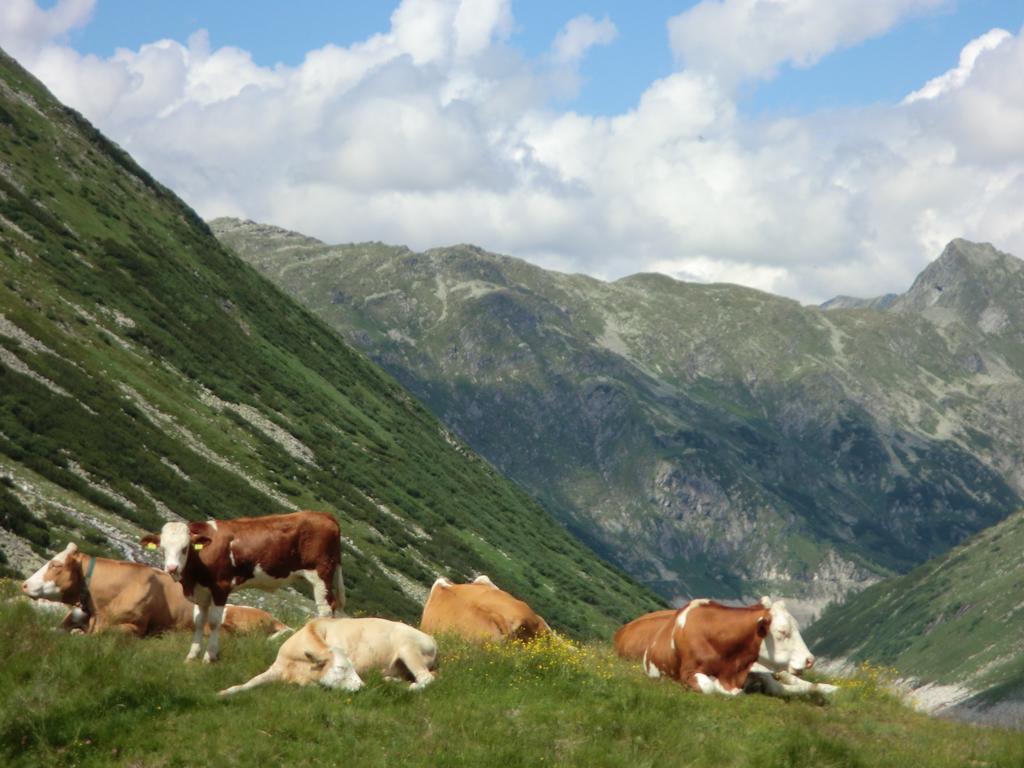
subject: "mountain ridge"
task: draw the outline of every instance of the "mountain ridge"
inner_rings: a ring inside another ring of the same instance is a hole
[[[262,239],[240,220],[210,222],[223,242],[336,328],[419,395],[444,422],[550,508],[577,534],[670,599],[730,592],[738,597],[776,590],[805,598],[812,613],[825,601],[936,554],[1018,508],[1024,480],[1014,469],[1022,451],[1014,436],[1024,417],[1013,405],[1024,385],[1021,345],[1011,337],[994,344],[966,318],[940,324],[920,313],[853,309],[823,310],[739,286],[687,284],[662,275],[629,276],[611,283],[541,269],[519,260],[457,245],[418,253],[379,243],[290,247],[277,238]],[[1024,296],[1024,287],[1015,282],[1006,289]]]

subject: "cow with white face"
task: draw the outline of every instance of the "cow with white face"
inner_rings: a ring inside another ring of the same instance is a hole
[[[652,676],[668,675],[689,681],[692,687],[707,692],[738,693],[742,690],[780,696],[799,694],[830,694],[838,688],[822,683],[814,684],[798,678],[804,671],[813,667],[815,660],[802,638],[797,620],[787,610],[784,602],[763,597],[757,604],[741,608],[723,606],[704,599],[691,601],[678,610],[664,610],[643,615],[620,628],[613,639],[616,651],[622,658],[643,660],[645,670]],[[735,635],[727,651],[722,641],[727,635]],[[688,671],[686,676],[677,671],[681,660]],[[707,653],[712,644],[720,649],[715,652]],[[652,664],[660,658],[662,665]]]
[[[836,686],[824,683],[811,683],[798,678],[804,671],[813,667],[816,660],[803,640],[797,620],[789,613],[783,600],[772,601],[769,597],[762,597],[760,603],[771,612],[772,619],[769,633],[763,640],[757,662],[751,668],[747,686],[747,690],[762,690],[769,694],[779,696],[807,693],[831,694],[838,690]]]
[[[312,586],[319,616],[330,616],[343,609],[345,596],[340,560],[341,546],[339,524],[333,516],[322,512],[304,511],[290,514],[193,523],[171,522],[164,525],[160,533],[147,535],[140,541],[149,548],[161,550],[166,573],[180,583],[185,595],[196,603],[195,633],[186,661],[197,659],[202,651],[205,625],[209,624],[209,635],[203,660],[209,662],[216,660],[219,650],[219,630],[228,596],[233,589],[251,587],[272,591],[298,578],[305,579]]]
[[[32,599],[42,599],[60,602],[65,593],[73,590],[74,600],[78,599],[81,587],[73,576],[73,572],[69,565],[68,560],[78,553],[77,545],[70,543],[65,548],[31,576],[21,586],[21,592]]]
[[[66,631],[97,632],[112,629],[142,637],[172,630],[192,630],[195,605],[185,598],[180,587],[163,571],[141,564],[88,555],[71,543],[21,585],[22,593],[37,605],[54,606],[66,614],[61,626]],[[260,631],[276,633],[288,629],[265,611],[242,606],[226,606],[223,628],[230,632]]]
[[[804,642],[796,619],[790,614],[782,600],[773,601],[767,597],[762,597],[760,602],[771,614],[770,630],[763,640],[758,658],[758,663],[774,671],[785,671],[796,676],[813,667],[815,659]]]

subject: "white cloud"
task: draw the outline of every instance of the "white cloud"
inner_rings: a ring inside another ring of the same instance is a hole
[[[714,73],[723,83],[731,85],[743,79],[771,79],[779,66],[787,63],[800,67],[811,66],[833,50],[848,47],[886,32],[907,16],[935,9],[949,4],[949,0],[828,0],[824,3],[819,0],[705,0],[668,21],[668,26],[673,52],[681,63],[688,67]]]
[[[568,21],[559,33],[553,44],[553,53],[556,60],[562,63],[571,63],[580,60],[589,49],[596,45],[606,45],[612,42],[617,36],[617,28],[606,15],[600,22],[588,14],[583,14]]]
[[[738,112],[726,70],[692,66],[650,84],[630,111],[609,118],[555,110],[551,105],[572,88],[581,55],[608,34],[569,21],[546,55],[527,61],[506,43],[514,22],[506,0],[405,0],[392,17],[391,29],[348,47],[329,45],[308,53],[297,67],[262,67],[238,47],[212,47],[205,34],[194,34],[186,44],[164,39],[105,59],[80,55],[60,42],[60,35],[87,18],[90,3],[68,4],[61,19],[40,27],[40,11],[21,13],[18,30],[39,30],[18,57],[61,98],[83,112],[205,216],[238,215],[286,226],[333,242],[383,240],[421,248],[466,241],[553,267],[611,278],[656,269],[694,280],[729,280],[811,301],[837,294],[870,295],[901,289],[955,235],[987,241],[1024,257],[1024,80],[1024,45],[1020,34],[1002,37],[997,46],[968,43],[963,74],[910,103],[831,111],[798,118],[752,121]],[[746,76],[763,77],[782,61],[805,62],[836,45],[847,45],[894,20],[893,7],[912,13],[934,4],[898,2],[885,14],[840,29],[802,4],[792,26],[831,30],[813,47],[798,29],[789,47],[773,44]],[[736,22],[741,39],[758,3],[727,0],[714,7],[748,9]],[[835,3],[841,18],[854,16],[845,0]],[[11,26],[0,27],[0,44],[8,47]],[[722,66],[737,73],[725,49]]]
[[[1012,36],[1007,30],[995,28],[968,43],[963,49],[960,55],[958,66],[937,77],[930,80],[921,88],[909,94],[904,100],[904,104],[926,99],[933,99],[943,94],[960,87],[967,81],[979,56],[983,53],[994,49]]]
[[[0,5],[0,46],[11,55],[19,59],[34,52],[70,31],[87,23],[91,16],[96,0],[60,0],[49,9],[42,9],[32,0],[5,0]]]
[[[656,261],[648,267],[653,271],[664,273],[688,282],[715,283],[740,283],[763,291],[777,293],[787,275],[786,270],[780,267],[743,262],[736,262],[714,258],[705,254],[681,259]]]

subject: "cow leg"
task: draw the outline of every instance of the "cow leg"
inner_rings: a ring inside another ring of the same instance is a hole
[[[399,651],[398,659],[405,667],[414,679],[410,686],[410,690],[420,690],[429,684],[434,680],[434,674],[429,668],[422,654],[417,649],[405,647]]]
[[[642,663],[643,670],[651,679],[657,679],[661,677],[662,673],[655,663],[649,657],[649,649],[644,652]]]
[[[762,691],[767,695],[785,698],[797,695],[823,696],[831,694],[838,690],[838,686],[822,683],[812,683],[795,676],[788,672],[781,672],[773,674],[769,672],[751,672],[749,677],[750,683],[744,687],[748,690]]]
[[[89,617],[81,609],[74,607],[66,615],[59,628],[69,633],[75,633],[84,634],[89,626]]]
[[[315,602],[317,607],[317,613],[319,617],[331,617],[333,612],[331,603],[328,598],[330,578],[324,578],[315,570],[305,570],[301,572],[303,577],[309,582],[313,589]]]
[[[195,601],[195,606],[193,610],[194,625],[194,632],[190,649],[186,657],[186,661],[193,661],[200,657],[204,638],[204,631],[212,596],[207,590],[197,588],[194,595]]]
[[[799,693],[821,694],[828,695],[833,693],[838,690],[838,686],[825,683],[813,683],[796,676],[787,671],[778,673],[779,681],[783,688],[790,692]]]
[[[210,632],[207,642],[207,647],[203,659],[203,663],[210,663],[216,661],[219,653],[219,631],[222,623],[225,610],[225,605],[214,605],[209,608],[208,617]]]
[[[331,579],[333,589],[328,596],[333,615],[337,617],[344,617],[347,615],[344,610],[346,601],[346,594],[342,568],[341,564],[339,561],[335,566]]]
[[[275,664],[263,673],[257,675],[244,684],[233,686],[223,690],[219,691],[218,695],[222,696],[233,695],[266,684],[279,681],[282,676],[280,671]]]
[[[695,687],[703,693],[708,694],[716,693],[726,695],[735,696],[742,692],[741,688],[729,689],[724,686],[717,677],[709,676],[703,673],[698,672],[693,675],[693,680],[696,685]]]

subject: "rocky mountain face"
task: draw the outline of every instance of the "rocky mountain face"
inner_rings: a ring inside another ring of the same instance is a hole
[[[702,594],[736,598],[765,591],[801,597],[805,613],[815,613],[827,601],[934,556],[1021,507],[1024,418],[1024,277],[1019,260],[985,245],[954,241],[904,296],[825,310],[738,286],[686,284],[662,275],[638,274],[611,283],[553,272],[465,245],[418,253],[379,243],[334,245],[257,223],[223,219],[210,223],[220,240],[362,349],[420,397],[451,429],[556,513],[576,534],[669,599]]]
[[[344,539],[343,564],[351,612],[418,620],[423,598],[437,575],[463,581],[481,573],[526,599],[553,624],[580,635],[607,634],[619,622],[661,602],[575,540],[538,505],[457,439],[391,378],[312,315],[220,245],[196,214],[0,51],[0,575],[24,575],[70,539],[90,553],[142,559],[138,538],[167,520],[234,517],[309,508],[332,512],[341,520]]]

